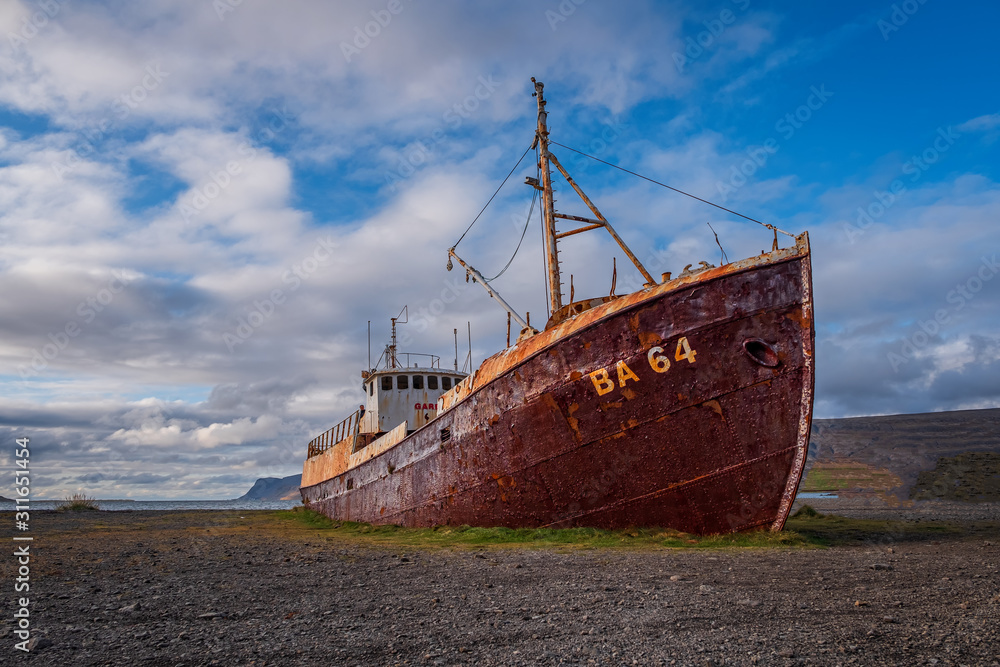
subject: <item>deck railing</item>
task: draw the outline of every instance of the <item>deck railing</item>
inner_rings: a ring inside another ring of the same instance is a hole
[[[309,442],[307,459],[322,453],[345,438],[352,437],[356,439],[359,428],[359,423],[362,415],[360,410],[356,410],[353,414],[350,415],[341,422],[315,438]]]

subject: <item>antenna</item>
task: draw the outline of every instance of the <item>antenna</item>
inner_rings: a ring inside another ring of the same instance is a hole
[[[455,356],[454,367],[455,371],[458,371],[458,347],[457,328],[454,329],[455,351]]]
[[[369,371],[372,367],[371,362],[371,322],[372,321],[368,320],[368,367]]]
[[[468,357],[469,373],[471,374],[473,369],[472,362],[471,334],[471,322],[467,320],[469,350]]]
[[[388,361],[392,368],[396,368],[398,364],[396,355],[397,349],[396,325],[398,320],[402,317],[400,324],[404,324],[408,322],[408,306],[404,306],[398,315],[391,319],[391,343],[388,347],[389,355]]]

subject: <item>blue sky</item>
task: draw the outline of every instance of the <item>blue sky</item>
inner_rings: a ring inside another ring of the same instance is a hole
[[[479,289],[444,271],[446,254],[532,140],[535,110],[530,77],[544,81],[554,139],[796,233],[808,229],[813,243],[817,324],[817,418],[1000,406],[1000,323],[998,150],[1000,99],[988,54],[1000,8],[989,4],[914,0],[899,3],[687,2],[602,3],[576,0],[469,4],[412,0],[332,3],[181,0],[142,2],[17,1],[0,6],[0,319],[0,426],[7,437],[32,437],[36,495],[56,497],[79,491],[108,498],[226,498],[242,494],[257,477],[298,473],[307,441],[358,402],[369,319],[376,350],[388,336],[388,319],[408,304],[407,348],[449,356],[452,329],[471,323],[477,362],[502,347],[506,315]],[[561,159],[655,274],[720,256],[707,223],[712,223],[731,260],[758,253],[771,238],[758,226],[556,148]],[[520,184],[535,169],[527,159],[458,250],[487,276],[503,268],[519,239],[532,191]],[[561,250],[578,295],[606,293],[615,256],[622,285],[639,284],[610,240],[595,234],[568,238]],[[544,319],[541,249],[536,220],[511,268],[496,284],[514,307]],[[564,190],[556,196],[568,212],[584,213]]]

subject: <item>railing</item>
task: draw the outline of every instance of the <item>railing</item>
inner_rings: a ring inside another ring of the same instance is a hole
[[[397,353],[396,358],[397,362],[401,360],[401,358],[405,357],[405,361],[401,365],[405,368],[410,368],[410,357],[430,357],[430,368],[440,368],[440,357],[437,355],[425,353],[415,353],[403,352],[401,353]]]
[[[362,415],[360,410],[356,410],[353,414],[350,415],[341,422],[315,438],[309,442],[307,459],[322,453],[342,440],[353,436],[356,440],[359,427],[359,423]]]

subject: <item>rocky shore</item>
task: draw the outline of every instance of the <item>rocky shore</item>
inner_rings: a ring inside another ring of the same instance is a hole
[[[312,528],[274,512],[146,512],[32,513],[31,609],[32,653],[14,651],[13,619],[8,613],[0,622],[5,664],[58,665],[620,665],[885,664],[1000,665],[1000,550],[996,506],[980,506],[993,523],[974,523],[958,516],[958,534],[864,533],[853,543],[824,548],[718,550],[477,548],[421,549],[376,546],[338,537],[337,531]],[[0,558],[0,577],[11,583],[16,570],[15,558]]]

